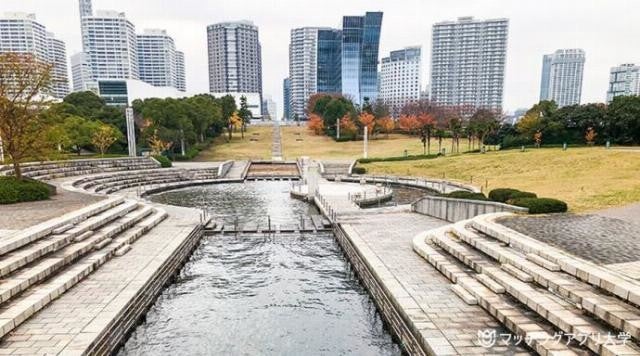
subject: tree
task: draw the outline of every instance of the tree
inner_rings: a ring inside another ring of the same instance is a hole
[[[240,99],[240,108],[238,111],[238,115],[241,119],[242,120],[241,131],[242,138],[244,138],[244,132],[246,128],[246,125],[250,123],[250,121],[253,116],[252,112],[248,109],[247,98],[243,95]]]
[[[148,142],[152,151],[151,152],[152,155],[161,155],[165,151],[170,149],[174,142],[165,141],[159,137],[158,133],[158,129],[154,129],[153,134],[149,137]]]
[[[355,136],[357,132],[357,127],[349,115],[344,115],[340,120],[340,128],[341,132],[343,135],[347,136],[356,137]]]
[[[420,131],[421,141],[423,144],[423,154],[430,154],[430,141],[432,136],[432,132],[435,126],[436,122],[434,115],[424,112],[419,114],[417,118],[420,125]]]
[[[72,116],[65,118],[62,127],[66,135],[67,143],[74,148],[77,154],[80,155],[82,148],[92,144],[92,139],[94,134],[100,126],[98,122],[78,116]]]
[[[479,141],[479,145],[484,145],[485,139],[488,135],[494,132],[498,129],[499,125],[496,117],[496,113],[491,110],[480,108],[474,113],[470,119],[469,125],[472,126]]]
[[[219,99],[221,107],[222,113],[222,117],[228,132],[228,140],[232,140],[232,131],[233,127],[231,124],[231,117],[237,110],[237,108],[234,97],[230,95],[226,95]]]
[[[230,125],[233,130],[237,130],[237,129],[242,127],[243,123],[243,121],[238,112],[234,112],[230,119]]]
[[[367,134],[370,136],[373,131],[375,123],[375,119],[374,115],[368,112],[364,111],[358,117],[359,121],[363,128],[366,127],[367,129]]]
[[[401,130],[411,135],[416,134],[420,127],[420,123],[415,115],[401,115],[398,122],[398,125]]]
[[[324,128],[324,124],[323,120],[319,115],[315,114],[311,114],[309,117],[308,128],[310,130],[316,135],[321,135],[323,132]]]
[[[623,144],[640,143],[640,96],[616,96],[607,108],[606,118],[609,136],[617,142]]]
[[[529,139],[532,138],[535,133],[543,129],[543,124],[542,119],[539,113],[534,111],[528,111],[524,116],[517,124],[516,128],[518,132]]]
[[[92,143],[99,151],[102,157],[104,154],[113,143],[122,138],[120,131],[111,125],[104,124],[100,124],[97,129],[94,133],[92,137]]]
[[[462,120],[460,116],[455,114],[451,114],[448,118],[447,123],[448,128],[451,133],[452,140],[452,144],[451,153],[455,152],[460,153],[459,146],[459,141],[463,131]]]
[[[387,139],[389,137],[389,133],[390,133],[394,130],[395,126],[395,122],[394,121],[391,117],[387,116],[377,120],[376,123],[377,126],[380,127],[381,131],[385,133]]]
[[[585,135],[585,139],[587,143],[589,146],[593,146],[595,142],[597,135],[596,131],[591,127],[589,127],[586,132]]]
[[[0,137],[2,137],[4,149],[12,161],[16,179],[22,180],[21,164],[27,157],[41,155],[49,148],[46,133],[51,124],[40,115],[49,102],[45,94],[52,84],[51,74],[52,66],[37,59],[29,54],[5,53],[0,55]]]
[[[543,134],[541,134],[543,133],[539,130],[535,132],[533,138],[536,148],[540,148],[541,146]]]

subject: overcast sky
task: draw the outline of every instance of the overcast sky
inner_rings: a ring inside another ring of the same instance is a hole
[[[206,26],[216,22],[246,19],[253,21],[259,27],[262,50],[264,95],[271,95],[278,104],[278,115],[282,116],[282,79],[288,75],[288,47],[290,30],[295,27],[312,26],[341,27],[342,15],[360,15],[367,11],[384,11],[379,57],[387,56],[389,51],[408,46],[421,45],[423,49],[423,86],[428,83],[432,23],[453,19],[463,16],[473,16],[480,19],[504,17],[510,19],[504,101],[505,110],[527,107],[538,100],[542,55],[560,48],[583,48],[586,52],[586,59],[582,99],[583,103],[604,101],[607,88],[609,67],[623,63],[640,63],[640,1],[634,0],[411,0],[204,0],[93,0],[94,10],[99,9],[124,11],[139,33],[146,28],[165,28],[175,40],[177,48],[185,52],[188,92],[206,92],[208,88]],[[0,12],[26,12],[35,13],[39,21],[66,43],[69,56],[81,50],[78,0],[0,0]]]

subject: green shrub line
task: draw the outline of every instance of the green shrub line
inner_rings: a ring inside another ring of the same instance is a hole
[[[172,163],[170,159],[164,156],[160,155],[154,155],[153,158],[158,161],[161,165],[162,168],[165,168],[172,167]]]
[[[33,180],[29,180],[25,179],[21,181],[16,179],[15,177],[0,177],[0,204],[10,204],[22,202],[45,200],[49,198],[51,194],[50,188],[46,184]]]
[[[535,193],[522,191],[516,189],[506,188],[498,188],[494,189],[489,193],[488,198],[493,201],[497,202],[506,203],[507,201],[519,198],[537,198],[537,195]]]
[[[528,208],[530,214],[560,213],[565,213],[568,209],[567,204],[561,200],[549,198],[519,198],[508,201],[509,204],[521,207]]]
[[[438,154],[431,154],[429,155],[414,155],[402,156],[384,157],[362,158],[358,159],[357,162],[360,163],[387,162],[402,161],[420,160],[427,159],[433,159],[438,157]]]
[[[464,199],[482,201],[490,201],[508,204],[529,209],[529,214],[563,213],[568,211],[568,207],[566,203],[560,200],[551,198],[538,198],[535,193],[522,191],[516,189],[506,188],[497,188],[488,193],[488,198],[482,193],[478,193],[466,191],[456,191],[444,194],[440,194],[440,196],[449,198]]]
[[[353,167],[352,172],[350,173],[355,174],[366,174],[367,171],[366,168],[362,167]]]

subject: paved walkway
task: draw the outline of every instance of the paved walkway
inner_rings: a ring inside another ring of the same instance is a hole
[[[49,200],[5,205],[0,205],[0,230],[16,230],[23,229],[54,218],[92,204],[103,199],[103,197],[68,191],[62,188],[58,187],[58,193]]]
[[[272,155],[272,160],[275,161],[282,161],[283,159],[282,151],[281,134],[280,126],[278,121],[274,121],[273,126],[273,132]]]
[[[234,161],[232,166],[224,178],[231,179],[239,179],[244,178],[243,175],[247,166],[250,163],[246,161]]]
[[[596,214],[601,216],[623,220],[627,222],[640,225],[640,203],[636,203],[625,206],[603,210],[595,213]]]
[[[508,218],[499,220],[500,223],[512,229],[544,242],[560,248],[568,252],[598,264],[613,264],[633,262],[640,260],[640,224],[629,223],[622,220],[596,215],[557,214],[545,216],[525,216]]]
[[[197,210],[170,206],[161,206],[170,214],[168,218],[134,243],[131,250],[124,255],[113,259],[99,268],[82,281],[17,328],[0,342],[0,351],[5,353],[35,355],[51,355],[55,354],[74,355],[81,355],[109,324],[130,302],[142,289],[154,272],[158,270],[167,259],[187,237],[199,223],[199,216]]]

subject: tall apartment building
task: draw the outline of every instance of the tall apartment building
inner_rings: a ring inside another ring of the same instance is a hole
[[[378,58],[380,35],[383,12],[368,12],[363,16],[343,16],[342,41],[341,78],[342,86],[342,94],[352,99],[354,103],[360,105],[366,100],[372,102],[376,100],[378,92]]]
[[[262,81],[261,48],[259,37],[258,27],[248,21],[240,21],[214,24],[207,27],[209,78],[210,93],[258,93],[262,97]]]
[[[93,79],[92,80],[93,76],[91,71],[91,67],[88,61],[84,52],[80,52],[71,56],[71,66],[73,86],[73,91],[83,91],[90,90]]]
[[[290,79],[286,77],[283,81],[283,120],[290,120],[294,117],[291,113],[291,104],[290,83]]]
[[[610,103],[617,96],[640,95],[640,66],[633,64],[623,64],[611,68],[610,72],[609,83],[607,94],[607,102]]]
[[[585,58],[585,52],[581,49],[559,49],[552,54],[544,55],[541,79],[540,100],[554,100],[559,107],[580,104]]]
[[[177,83],[176,88],[181,91],[186,91],[186,75],[185,58],[184,53],[180,51],[176,51]]]
[[[47,93],[56,98],[64,98],[69,92],[68,72],[65,43],[62,40],[56,39],[52,33],[46,31],[46,27],[38,22],[34,14],[18,13],[6,13],[4,17],[0,18],[0,52],[28,53],[40,60],[50,63],[52,66],[52,84]]]
[[[388,105],[394,117],[398,117],[401,109],[404,104],[408,102],[421,100],[421,47],[408,47],[401,50],[392,51],[388,57],[383,58],[381,62],[380,81],[379,98]]]
[[[156,29],[147,29],[141,34],[137,35],[137,49],[140,80],[152,85],[162,87],[172,87],[180,89],[180,81],[184,80],[184,59],[183,55],[176,51],[174,40],[167,34],[166,30]]]
[[[471,17],[462,17],[455,21],[449,21],[433,24],[431,63],[430,90],[431,99],[440,104],[458,106],[468,108],[467,113],[476,108],[483,108],[492,110],[501,111],[502,107],[508,32],[508,19],[500,19],[478,20]]]

